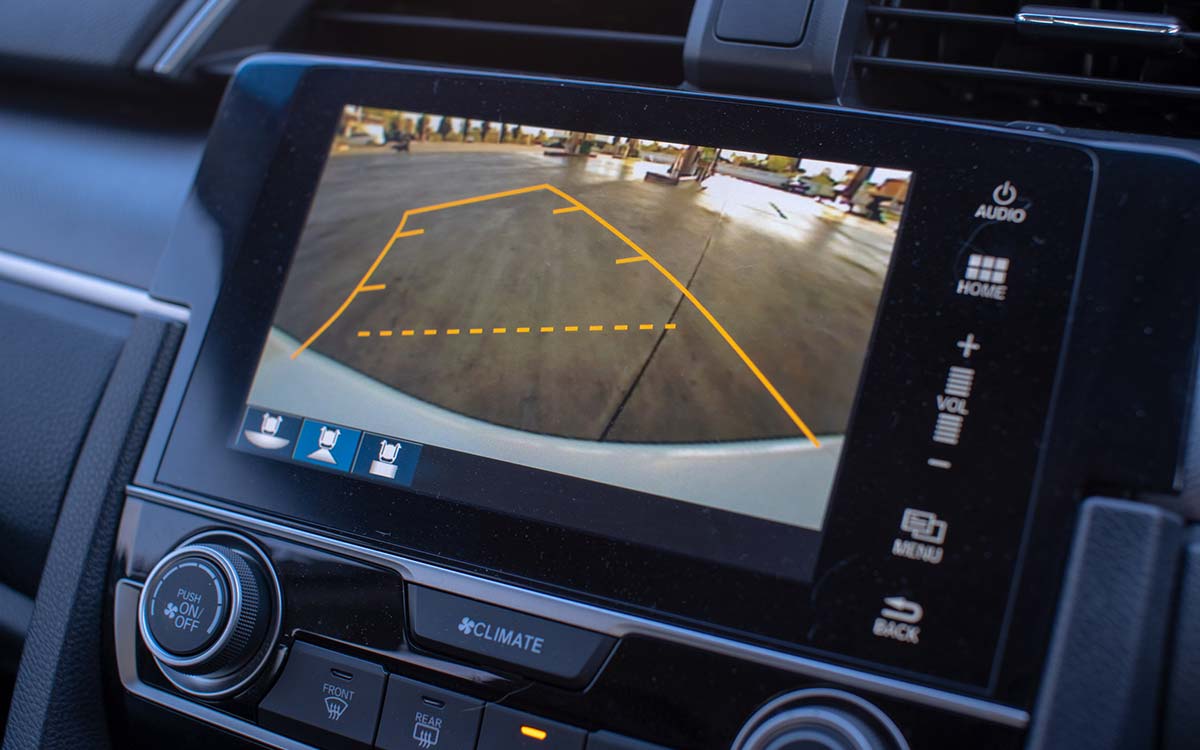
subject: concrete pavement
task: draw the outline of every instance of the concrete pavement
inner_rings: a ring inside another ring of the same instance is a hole
[[[423,401],[497,424],[564,437],[631,442],[699,442],[799,436],[797,426],[719,331],[649,262],[615,263],[637,253],[585,212],[553,213],[571,205],[550,191],[541,190],[412,216],[404,228],[424,233],[398,238],[368,282],[383,289],[360,293],[311,348]],[[625,160],[546,157],[540,149],[504,146],[427,150],[415,143],[411,155],[384,149],[333,155],[315,200],[276,319],[280,328],[302,342],[331,317],[379,254],[407,209],[547,183],[577,199],[648,252],[694,293],[808,426],[820,436],[844,432],[895,229],[848,217],[805,198],[719,175],[699,186],[651,184],[640,179],[645,170],[664,167]]]

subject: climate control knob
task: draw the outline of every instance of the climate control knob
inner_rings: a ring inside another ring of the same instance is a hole
[[[850,694],[833,690],[804,690],[784,696],[769,703],[758,711],[745,726],[733,744],[733,750],[899,750],[908,746],[893,723],[876,707]]]
[[[217,533],[201,536],[167,554],[151,571],[142,590],[139,606],[139,627],[143,640],[164,673],[178,686],[199,696],[220,693],[231,681],[238,682],[261,661],[278,626],[278,583],[268,561],[257,547],[238,535]]]

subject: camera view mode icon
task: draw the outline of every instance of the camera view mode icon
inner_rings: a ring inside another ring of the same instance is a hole
[[[302,419],[277,412],[250,407],[247,411],[238,440],[241,446],[265,452],[276,452],[288,447],[297,437]]]
[[[395,438],[368,433],[364,437],[352,470],[354,474],[368,476],[372,478],[406,486],[411,486],[420,455],[422,445]]]
[[[293,458],[324,467],[349,471],[354,458],[361,432],[350,428],[305,420],[300,431]]]

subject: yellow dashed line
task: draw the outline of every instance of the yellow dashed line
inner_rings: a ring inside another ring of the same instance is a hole
[[[584,326],[576,325],[566,325],[559,328],[555,326],[522,326],[511,329],[516,333],[530,333],[535,330],[540,333],[553,333],[560,330],[564,332],[578,332],[584,329],[591,332],[604,332],[607,326],[600,324]],[[449,336],[461,335],[465,330],[458,328],[449,328],[442,330],[430,328],[431,329],[399,329],[399,335],[403,337],[413,337],[419,335],[430,337],[439,335],[439,332]],[[627,324],[614,324],[608,329],[614,332],[623,332],[633,330],[654,331],[657,325],[650,323],[634,325]],[[394,336],[397,331],[386,329],[374,333],[370,330],[356,331],[358,338],[368,338],[374,335],[385,338]],[[470,335],[482,335],[488,333],[488,329],[478,327],[465,329]],[[509,332],[509,327],[495,327],[489,330],[493,334],[504,334]],[[677,324],[670,323],[662,325],[664,330],[674,330]]]
[[[629,257],[616,259],[614,264],[625,264],[639,262],[649,260],[645,257],[641,256],[635,256],[633,257]]]
[[[412,230],[402,231],[395,233],[395,238],[402,238],[422,235],[426,231],[423,229],[416,229]]]
[[[363,286],[361,289],[362,292],[380,291],[386,289],[386,284],[374,284],[372,285]]]
[[[554,215],[569,213],[578,211],[582,210],[582,206],[569,206],[567,207],[554,209],[553,212]]]

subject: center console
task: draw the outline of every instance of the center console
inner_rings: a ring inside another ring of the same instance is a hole
[[[1197,218],[1180,202],[1197,174],[1194,159],[1166,148],[1104,143],[1022,129],[962,126],[759,100],[270,56],[242,67],[228,92],[176,246],[220,270],[219,292],[195,316],[123,515],[114,568],[111,633],[122,687],[136,697],[266,745],[350,748],[791,748],[1022,747],[1032,719],[1079,503],[1091,494],[1173,490],[1195,357],[1194,260],[1159,242],[1137,245],[1131,230],[1182,238]],[[1155,185],[1131,192],[1129,182],[1149,173]],[[1108,401],[1116,390],[1138,394],[1129,404]]]

